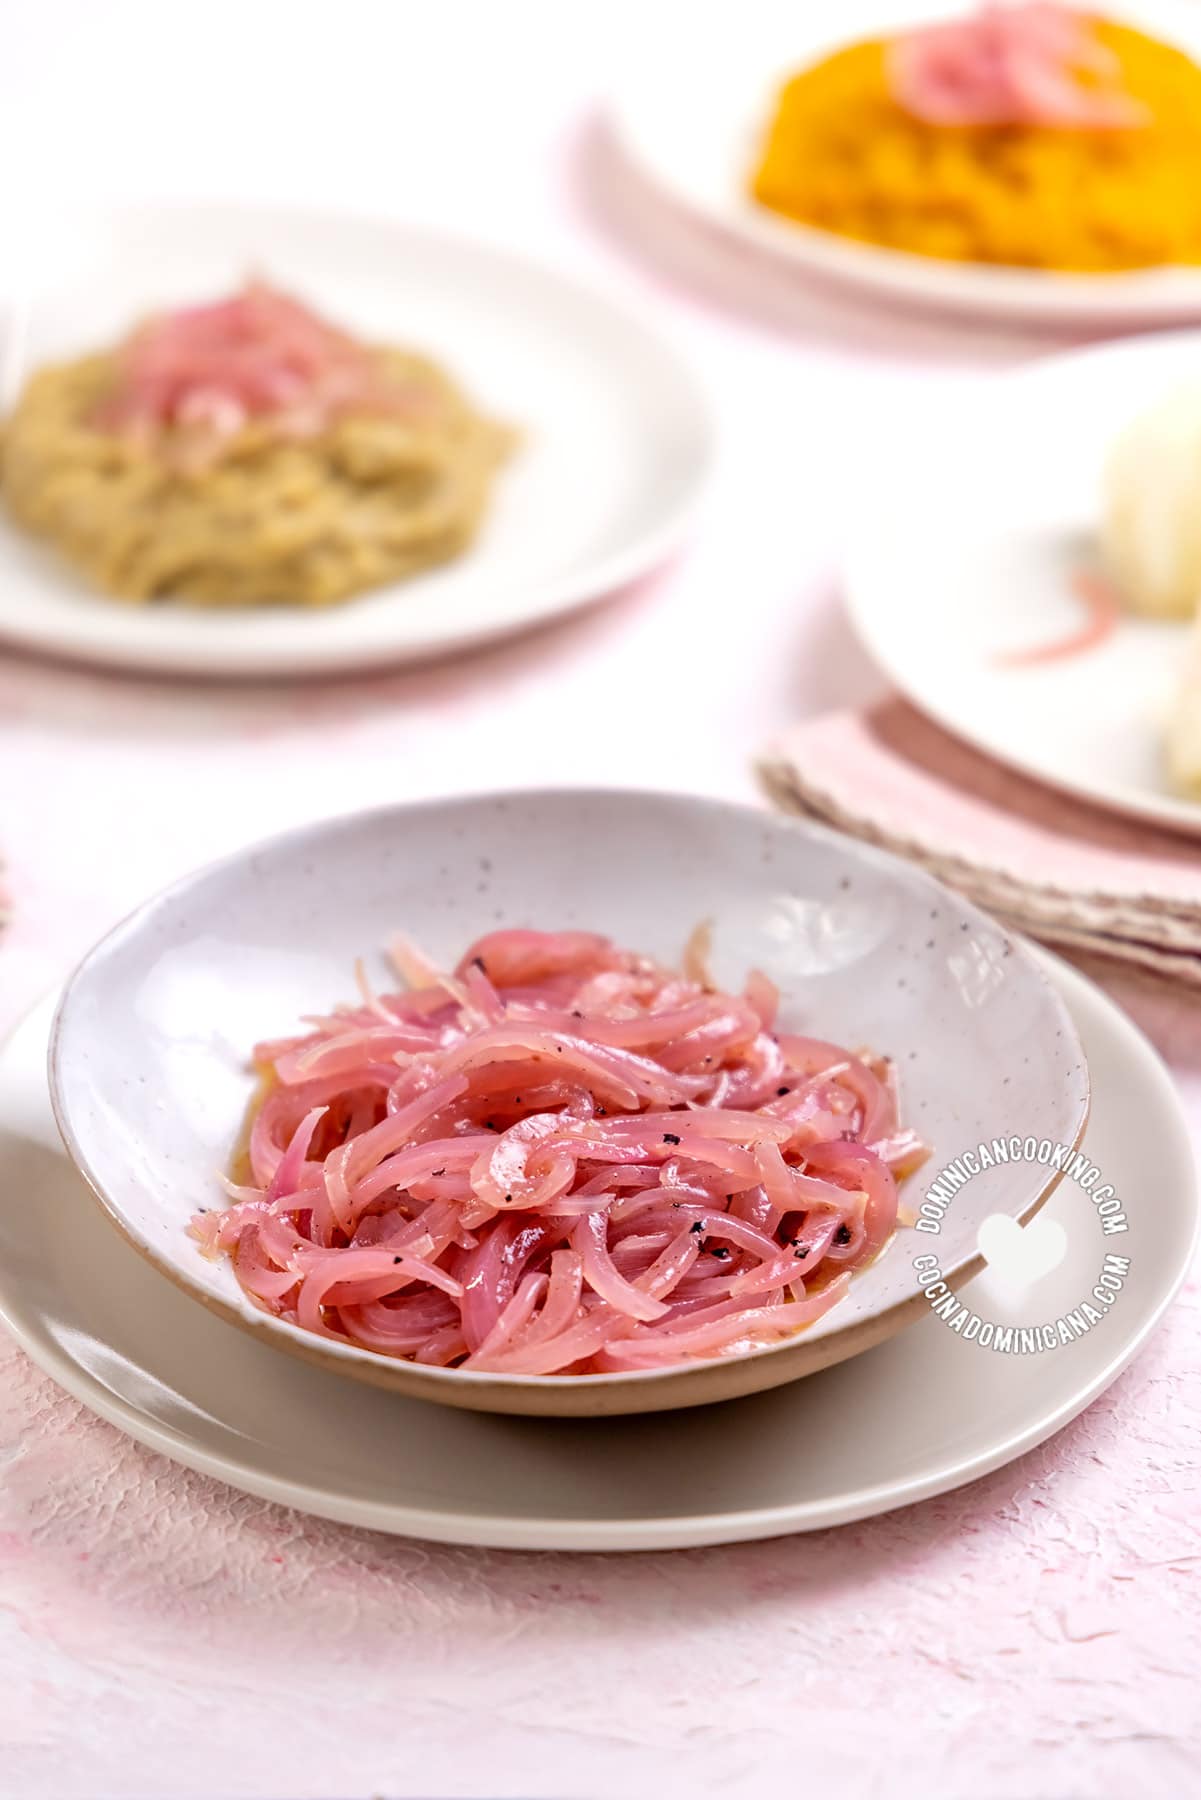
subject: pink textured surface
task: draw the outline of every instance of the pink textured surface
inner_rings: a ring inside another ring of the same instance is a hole
[[[18,1800],[415,1796],[782,1795],[1088,1800],[1189,1794],[1200,1759],[1197,1290],[1195,1282],[1141,1359],[1085,1417],[1036,1454],[961,1493],[853,1528],[756,1546],[620,1559],[502,1555],[394,1542],[289,1515],[170,1466],[89,1417],[9,1348],[0,1371],[0,1793]],[[638,195],[582,121],[599,86],[638,50],[645,6],[340,4],[336,15],[357,50],[348,96],[328,80],[330,32],[318,11],[212,0],[186,50],[192,86],[159,78],[179,57],[176,16],[143,0],[54,0],[27,18],[0,72],[0,156],[46,185],[89,179],[125,191],[146,185],[146,143],[153,140],[158,191],[257,191],[370,205],[487,230],[626,290],[702,360],[725,430],[714,500],[688,555],[610,608],[453,666],[314,689],[224,691],[110,678],[0,656],[0,835],[16,916],[0,948],[0,1026],[7,1026],[111,922],[155,885],[266,830],[360,803],[490,785],[597,780],[754,797],[750,760],[765,739],[798,718],[878,691],[831,591],[830,573],[869,418],[886,431],[932,383],[1048,345],[876,312],[736,260]],[[1201,1012],[1150,986],[1112,986],[1168,1056],[1201,1128]],[[629,689],[632,669],[651,672],[664,705],[638,732],[599,738],[579,725]],[[284,43],[289,77],[272,96],[279,129],[262,130],[263,76]],[[463,119],[488,150],[487,218],[480,219],[479,156],[464,153]],[[833,29],[854,29],[850,2],[828,7]],[[220,92],[222,128],[214,140],[204,96]]]
[[[432,1795],[738,1795],[804,1791],[917,1800],[932,1793],[1024,1800],[1037,1796],[1187,1796],[1201,1743],[1195,1675],[1201,1640],[1195,1578],[1201,1547],[1195,1455],[1190,1475],[1186,1431],[1197,1428],[1197,1304],[1192,1296],[1133,1370],[1058,1440],[970,1488],[878,1522],[757,1545],[622,1558],[472,1552],[394,1541],[288,1514],[180,1470],[121,1438],[61,1396],[14,1352],[4,1359],[0,1430],[12,1453],[0,1493],[5,1675],[0,1691],[8,1794],[95,1800],[95,1796]]]

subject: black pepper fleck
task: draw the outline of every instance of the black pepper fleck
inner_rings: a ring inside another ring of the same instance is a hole
[[[694,1234],[702,1233],[706,1228],[704,1220],[699,1220],[690,1227],[690,1232]]]
[[[668,1132],[663,1134],[663,1142],[675,1145],[679,1145],[681,1141],[680,1135]]]
[[[786,1086],[780,1086],[777,1090],[777,1097],[785,1097],[791,1090]]]
[[[845,1224],[840,1225],[835,1235],[834,1242],[840,1246],[844,1246],[851,1241],[851,1234],[848,1226]]]

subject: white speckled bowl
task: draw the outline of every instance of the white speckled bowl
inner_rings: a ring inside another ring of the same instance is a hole
[[[251,1044],[353,995],[353,963],[403,928],[439,961],[453,962],[471,937],[498,924],[592,928],[671,961],[699,919],[712,919],[714,972],[733,985],[758,965],[781,986],[783,1019],[794,1028],[893,1054],[901,1071],[904,1114],[935,1146],[930,1170],[997,1134],[1076,1143],[1088,1116],[1088,1078],[1081,1046],[1065,1006],[1019,942],[978,911],[903,862],[821,829],[755,810],[695,798],[639,793],[547,791],[402,806],[309,826],[197,873],[146,904],[93,949],[67,985],[50,1039],[50,1092],[67,1149],[112,1221],[150,1261],[197,1299],[265,1340],[347,1374],[452,1406],[518,1413],[595,1415],[657,1410],[730,1398],[800,1377],[875,1345],[923,1309],[911,1256],[933,1243],[948,1276],[976,1273],[978,1226],[993,1211],[1025,1220],[1055,1184],[1038,1164],[1011,1164],[980,1175],[956,1196],[937,1240],[898,1237],[831,1314],[787,1343],[748,1355],[658,1371],[582,1377],[511,1377],[424,1367],[310,1335],[253,1307],[226,1264],[205,1260],[184,1230],[193,1211],[220,1201],[216,1172],[228,1163],[253,1083],[246,1059]]]

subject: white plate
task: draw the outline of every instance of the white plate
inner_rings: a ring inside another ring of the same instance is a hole
[[[913,0],[906,7],[855,0],[839,9],[836,26],[804,19],[804,8],[740,9],[736,31],[690,33],[683,56],[677,33],[638,57],[612,101],[612,117],[629,158],[662,192],[746,245],[808,272],[860,288],[879,297],[992,318],[1107,324],[1163,322],[1201,316],[1201,269],[1174,268],[1111,274],[1077,275],[941,261],[863,244],[790,221],[753,202],[745,183],[785,78],[844,43],[894,30],[939,13],[963,13],[967,0]],[[1131,0],[1120,13],[1201,54],[1201,22],[1176,0]]]
[[[1061,638],[1081,623],[1082,609],[1068,586],[1073,570],[1097,561],[1096,542],[1102,463],[1112,439],[1128,419],[1185,375],[1201,375],[1201,333],[1173,333],[1080,351],[963,385],[950,400],[931,405],[912,423],[903,466],[895,460],[845,565],[846,590],[852,616],[864,643],[904,693],[935,720],[977,747],[1033,776],[1107,807],[1201,833],[1201,805],[1171,793],[1163,768],[1162,740],[1189,629],[1186,624],[1124,618],[1106,642],[1086,653],[1022,668],[999,666],[997,654]]]
[[[312,1334],[263,1312],[242,1290],[227,1259],[201,1257],[186,1228],[193,1211],[220,1202],[214,1173],[227,1163],[254,1090],[248,1048],[353,995],[353,957],[384,975],[379,949],[401,928],[442,967],[454,966],[474,939],[499,925],[590,928],[672,964],[702,918],[712,925],[712,968],[732,988],[758,967],[779,986],[783,1025],[896,1056],[904,1117],[941,1158],[997,1129],[997,1060],[1007,1059],[1006,1105],[1038,1139],[1075,1144],[1088,1111],[1088,1071],[1062,1001],[1007,931],[910,864],[821,827],[755,809],[679,795],[568,790],[433,801],[323,821],[237,853],[149,901],[97,945],[68,982],[56,1024],[50,1086],[65,1142],[116,1225],[165,1275],[250,1332],[346,1373],[446,1404],[524,1413],[628,1413],[726,1398],[808,1374],[896,1331],[924,1304],[902,1233],[820,1321],[769,1349],[666,1369],[577,1376],[519,1376],[422,1365]],[[960,1200],[942,1238],[944,1269],[972,1272],[980,1224],[994,1211],[1024,1220],[1048,1189],[1048,1170],[1030,1163],[989,1171]]]
[[[1124,1289],[1103,1322],[1070,1347],[1025,1357],[982,1350],[929,1316],[887,1344],[806,1381],[720,1406],[622,1421],[540,1421],[452,1411],[344,1380],[246,1338],[178,1292],[112,1231],[62,1153],[46,1096],[45,1059],[53,1002],[47,1002],[18,1030],[0,1059],[0,1316],[30,1355],[82,1403],[155,1450],[257,1495],[348,1523],[445,1541],[532,1549],[637,1550],[765,1537],[854,1520],[965,1484],[1051,1436],[1108,1386],[1145,1340],[1186,1274],[1199,1218],[1192,1155],[1172,1083],[1151,1048],[1119,1010],[1071,969],[1044,954],[1042,963],[1074,1013],[1092,1068],[1095,1101],[1084,1147],[1123,1199],[1130,1230],[1121,1238],[1102,1238],[1093,1204],[1065,1180],[1040,1215],[1063,1223],[1067,1259],[1024,1297],[1003,1299],[987,1273],[965,1290],[972,1305],[995,1322],[1047,1320],[1084,1298],[1104,1250],[1118,1248],[1132,1260]]]
[[[25,316],[16,358],[21,369],[112,341],[149,309],[225,292],[255,269],[365,335],[427,350],[461,378],[480,407],[518,427],[523,440],[497,479],[492,505],[475,546],[454,563],[324,611],[267,607],[230,612],[167,603],[131,608],[96,595],[44,548],[7,522],[0,523],[0,637],[40,650],[142,669],[228,675],[315,674],[424,659],[484,643],[611,593],[661,560],[681,540],[711,456],[709,424],[700,391],[675,354],[638,320],[601,295],[507,253],[387,221],[280,209],[190,204],[50,221],[23,252],[29,288],[8,310],[9,353]],[[7,320],[0,307],[0,348]]]

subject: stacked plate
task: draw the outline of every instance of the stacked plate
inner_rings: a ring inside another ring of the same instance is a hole
[[[1168,1077],[1131,1023],[1074,972],[1024,946],[907,865],[824,832],[728,805],[650,795],[552,792],[401,808],[306,829],[199,874],[143,908],[98,947],[72,979],[56,1014],[48,1002],[17,1031],[0,1063],[0,1311],[27,1351],[75,1396],[146,1444],[252,1492],[346,1521],[462,1543],[616,1550],[760,1537],[859,1517],[964,1483],[1051,1435],[1104,1389],[1144,1341],[1184,1276],[1198,1214],[1187,1137]],[[555,1411],[623,1416],[540,1418],[539,1378],[511,1379],[499,1395],[454,1369],[418,1369],[269,1320],[184,1233],[190,1211],[215,1199],[250,1090],[249,1043],[344,995],[350,963],[401,923],[437,957],[449,957],[482,930],[554,916],[668,957],[695,925],[704,894],[719,979],[756,963],[780,986],[783,1023],[889,1047],[904,1071],[906,1113],[933,1145],[933,1162],[904,1195],[915,1216],[932,1173],[1000,1133],[1072,1148],[1121,1200],[1122,1234],[1108,1235],[1093,1185],[1038,1156],[979,1174],[956,1200],[941,1238],[904,1230],[817,1327],[780,1346],[662,1374],[559,1378]],[[921,1282],[931,1246],[966,1311],[994,1329],[958,1330],[928,1304]],[[1126,1264],[1111,1301],[1088,1301],[1115,1248]],[[1044,1329],[1092,1304],[1097,1324],[1049,1340]],[[44,1072],[48,1041],[53,1092],[70,1156],[55,1131]],[[655,882],[628,880],[654,856]]]

